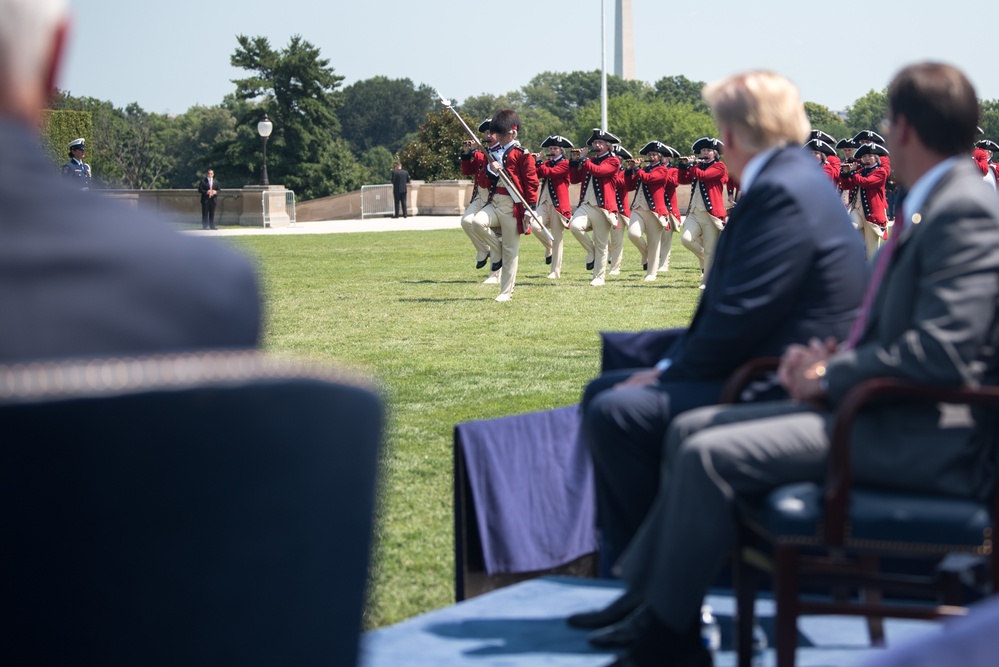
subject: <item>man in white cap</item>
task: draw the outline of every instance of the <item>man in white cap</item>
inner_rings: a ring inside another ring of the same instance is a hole
[[[62,175],[79,180],[75,181],[81,190],[88,190],[90,186],[92,175],[90,164],[83,162],[85,155],[85,141],[82,137],[71,141],[68,145],[70,160],[62,166]]]
[[[547,161],[542,161],[540,155],[536,155],[536,170],[540,180],[537,212],[544,226],[549,229],[553,237],[546,260],[551,266],[548,279],[558,279],[560,275],[563,252],[563,237],[571,212],[569,201],[569,162],[565,155],[565,150],[573,148],[572,142],[559,135],[550,135],[541,145],[546,149]],[[540,240],[545,244],[546,238],[541,230],[534,230]]]
[[[684,231],[681,238],[682,243],[698,257],[702,270],[702,280],[699,288],[704,289],[718,238],[724,226],[727,213],[725,208],[724,187],[728,179],[728,168],[719,158],[725,144],[716,138],[703,137],[692,144],[692,151],[700,159],[696,162],[682,157],[679,162],[679,184],[691,184],[691,194],[684,222]]]
[[[580,202],[570,221],[570,230],[587,252],[586,267],[594,272],[591,286],[603,286],[605,278],[611,229],[617,226],[617,198],[615,180],[621,165],[620,159],[612,152],[612,146],[621,142],[619,138],[607,131],[595,128],[586,143],[596,155],[592,158],[583,157],[581,150],[573,150],[570,162],[570,182],[581,184]],[[593,241],[585,234],[588,229],[593,229]]]

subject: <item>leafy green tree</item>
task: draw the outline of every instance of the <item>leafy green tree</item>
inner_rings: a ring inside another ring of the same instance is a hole
[[[237,35],[238,47],[231,57],[231,65],[253,73],[248,78],[235,80],[236,90],[228,106],[236,118],[236,146],[231,146],[226,155],[253,173],[260,171],[256,156],[260,150],[260,139],[256,134],[256,124],[266,112],[274,124],[274,131],[267,143],[269,180],[294,190],[300,199],[310,199],[353,190],[361,184],[361,173],[346,141],[339,137],[340,125],[336,115],[339,102],[334,93],[344,78],[335,74],[327,59],[321,58],[319,49],[298,35],[293,36],[285,49],[274,50],[266,38]]]
[[[654,85],[656,96],[667,103],[685,104],[697,111],[708,113],[709,109],[701,96],[702,90],[706,84],[702,81],[693,81],[680,74],[661,78]]]
[[[395,160],[394,156],[388,149],[383,146],[376,146],[363,153],[360,159],[360,163],[367,169],[370,176],[367,180],[371,183],[385,183],[390,182]]]
[[[175,163],[165,177],[169,188],[194,188],[210,167],[224,187],[240,187],[247,182],[246,175],[231,166],[225,156],[227,147],[236,139],[236,119],[230,110],[219,106],[194,106],[172,120],[171,130],[166,136],[171,154],[175,156]]]
[[[838,139],[844,138],[848,136],[853,136],[854,132],[849,131],[845,122],[835,113],[830,110],[825,106],[817,103],[805,101],[804,104],[805,110],[813,129],[821,130],[829,134]]]
[[[984,135],[975,140],[983,138],[999,142],[999,100],[980,100],[980,107],[979,126],[984,130]],[[999,156],[995,156],[998,160]]]
[[[54,168],[63,164],[67,161],[68,153],[68,144],[75,139],[83,137],[90,144],[93,133],[93,121],[90,112],[66,110],[47,110],[43,113],[41,133],[43,147]]]
[[[460,111],[474,131],[481,121],[492,116],[498,109],[511,108],[518,110],[518,113],[527,108],[537,108],[528,106],[518,93],[514,92],[498,96],[486,93],[468,98],[460,105]]]
[[[426,114],[434,109],[437,102],[434,90],[424,84],[416,88],[410,79],[389,79],[383,76],[377,76],[346,86],[340,95],[341,105],[337,113],[342,127],[342,136],[349,142],[356,153],[362,153],[376,146],[382,146],[394,153],[402,147],[404,136],[416,131]]]
[[[130,189],[154,189],[165,185],[165,174],[175,166],[176,158],[168,146],[171,142],[168,138],[170,127],[170,120],[164,115],[145,112],[137,103],[131,103],[124,110],[124,124],[116,123],[111,125],[110,140],[115,149],[111,157],[121,170],[123,183]]]
[[[650,140],[659,140],[673,147],[682,154],[688,154],[692,143],[702,136],[717,136],[717,127],[709,114],[693,109],[689,104],[675,103],[670,104],[658,99],[647,101],[634,96],[626,95],[608,99],[608,122],[610,131],[621,138],[623,146],[634,153]],[[599,103],[594,101],[580,110],[574,135],[570,138],[574,143],[583,142],[590,136],[591,130],[599,125],[600,113]]]
[[[573,124],[577,111],[595,100],[599,103],[601,88],[601,73],[598,69],[591,71],[577,71],[566,73],[544,72],[534,77],[520,90],[527,107],[545,109],[566,124]],[[608,98],[631,94],[642,99],[650,99],[654,91],[647,83],[636,80],[625,80],[615,75],[608,75],[607,80]]]
[[[461,174],[459,156],[463,141],[468,138],[467,133],[452,112],[444,107],[434,112],[427,114],[426,119],[417,132],[417,139],[409,144],[399,153],[399,159],[403,163],[413,179],[431,181],[464,178]],[[474,120],[462,114],[466,121],[473,129],[482,119]]]
[[[877,130],[879,124],[887,115],[888,102],[887,97],[887,88],[880,91],[871,90],[863,96],[859,98],[846,110],[848,119],[847,128],[851,135],[863,130]]]

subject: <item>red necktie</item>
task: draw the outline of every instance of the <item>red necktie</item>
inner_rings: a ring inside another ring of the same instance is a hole
[[[896,220],[895,227],[891,236],[877,257],[875,265],[857,317],[844,344],[842,349],[851,349],[855,347],[865,329],[876,296],[889,265],[892,256],[905,228],[906,220],[904,213],[904,207],[900,207]]]

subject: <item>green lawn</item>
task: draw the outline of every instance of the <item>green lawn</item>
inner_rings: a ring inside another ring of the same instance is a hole
[[[697,262],[675,237],[671,270],[655,283],[644,283],[638,252],[627,240],[621,276],[609,276],[603,288],[590,287],[582,247],[568,237],[561,280],[549,282],[541,244],[524,237],[514,301],[496,304],[498,285],[480,285],[486,272],[473,270],[474,251],[461,229],[444,231],[238,237],[229,241],[257,259],[263,278],[266,303],[265,347],[268,351],[360,367],[377,377],[388,403],[389,423],[385,440],[371,589],[365,619],[367,627],[380,627],[453,602],[451,439],[455,423],[575,404],[586,381],[599,371],[599,331],[660,328],[686,325],[700,296]]]

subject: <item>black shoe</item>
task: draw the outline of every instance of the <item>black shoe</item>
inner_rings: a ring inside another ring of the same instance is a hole
[[[476,269],[480,269],[484,267],[487,263],[488,261],[488,254],[485,258],[481,260],[477,260],[475,266]]]
[[[586,270],[593,270],[595,265],[595,261],[591,261],[586,263]]]
[[[393,219],[397,219],[398,217],[397,215],[393,215],[392,218]]]
[[[652,619],[652,613],[644,603],[624,619],[616,623],[596,630],[587,637],[588,643],[597,648],[627,648],[631,646],[644,634],[649,631]]]
[[[713,655],[704,647],[679,655],[671,655],[665,660],[660,656],[649,661],[645,661],[627,654],[619,658],[607,667],[644,667],[648,666],[663,667],[713,667]]]
[[[547,265],[551,265],[552,263],[552,257],[551,255],[547,255],[545,259],[546,266]]]
[[[650,609],[646,609],[644,622],[645,626],[627,650],[624,656],[611,665],[619,667],[713,667],[713,658],[711,653],[702,643],[700,619],[693,619],[689,628],[681,632],[677,632],[664,625]]]
[[[573,614],[567,618],[567,623],[572,627],[583,629],[593,629],[602,628],[619,622],[625,619],[641,605],[643,601],[641,594],[630,591],[626,591],[605,608],[596,611]]]
[[[491,271],[496,271],[501,269],[503,264],[502,259],[501,259],[497,262],[492,263],[491,267]]]

